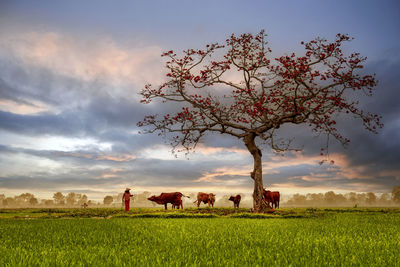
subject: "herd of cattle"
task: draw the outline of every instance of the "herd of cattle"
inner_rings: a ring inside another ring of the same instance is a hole
[[[149,200],[165,206],[165,209],[167,209],[167,205],[168,203],[172,204],[172,209],[177,208],[177,209],[182,208],[183,210],[182,197],[190,197],[184,195],[180,192],[174,192],[170,193],[162,193],[158,196],[153,195],[147,199]],[[263,189],[263,198],[269,207],[274,208],[279,208],[280,197],[280,193],[277,191],[271,191]],[[197,203],[197,207],[199,207],[201,203],[208,204],[209,207],[214,207],[215,199],[215,194],[211,193],[207,193],[199,192],[197,195],[197,200],[192,203]],[[235,208],[239,208],[239,205],[241,200],[241,196],[239,194],[235,196],[230,196],[229,200],[233,202]]]

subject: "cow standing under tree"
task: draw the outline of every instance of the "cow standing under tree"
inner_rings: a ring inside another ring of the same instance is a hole
[[[294,125],[308,126],[316,134],[325,133],[327,136],[326,149],[329,143],[329,137],[333,137],[344,145],[348,144],[349,140],[341,135],[338,129],[336,119],[342,115],[347,115],[360,119],[367,130],[377,134],[377,129],[383,127],[380,116],[363,111],[360,104],[355,100],[361,92],[371,97],[376,83],[375,77],[359,71],[367,59],[358,53],[345,55],[341,46],[352,39],[346,34],[337,34],[335,41],[329,42],[321,37],[307,42],[301,42],[305,49],[305,53],[299,57],[292,53],[274,59],[269,57],[271,50],[267,45],[266,34],[262,31],[256,35],[244,34],[238,37],[232,34],[226,41],[226,45],[210,44],[204,50],[194,49],[184,50],[181,58],[171,50],[161,55],[167,58],[167,81],[155,88],[148,83],[141,92],[143,103],[149,103],[155,99],[165,102],[178,103],[175,114],[149,115],[136,125],[146,127],[145,133],[157,132],[170,138],[173,151],[192,151],[206,133],[218,133],[230,135],[242,141],[253,158],[254,166],[250,176],[254,180],[253,203],[253,212],[261,212],[268,207],[263,199],[262,153],[259,147],[259,141],[268,145],[275,151],[279,152],[294,149],[291,145],[292,138],[277,140],[278,131],[285,125]],[[325,155],[326,148],[321,154]]]
[[[188,197],[190,196],[186,196],[179,192],[174,192],[172,193],[162,193],[158,196],[152,195],[154,196],[149,197],[148,200],[155,202],[158,204],[163,205],[165,206],[165,210],[167,210],[167,204],[170,203],[172,204],[172,208],[173,208],[177,207],[179,210],[179,205],[183,210],[182,197],[182,196],[190,198]]]
[[[208,204],[208,206],[209,208],[211,204],[212,207],[214,207],[215,199],[215,194],[211,193],[207,193],[199,192],[197,195],[197,200],[192,203],[197,203],[197,207],[199,207],[202,201],[204,204]]]
[[[279,208],[280,196],[280,195],[279,191],[273,191],[263,189],[263,193],[264,199],[267,205],[271,207],[273,209]]]

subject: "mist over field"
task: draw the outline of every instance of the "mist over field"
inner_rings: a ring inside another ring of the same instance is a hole
[[[377,207],[400,207],[400,186],[393,188],[391,193],[376,194],[372,192],[362,193],[351,192],[342,194],[331,191],[323,193],[316,193],[298,194],[290,195],[282,194],[280,200],[280,207]],[[61,191],[53,194],[52,199],[40,199],[29,193],[21,194],[13,197],[0,194],[0,208],[123,208],[122,197],[122,193],[114,195],[107,195],[100,200],[91,200],[84,194],[71,192],[67,194],[62,194]],[[213,207],[233,207],[233,202],[228,200],[230,196],[241,195],[240,207],[252,209],[253,203],[252,195],[239,192],[233,194],[216,194],[216,200]],[[133,196],[131,200],[131,208],[161,208],[164,206],[155,204],[147,199],[152,195],[159,195],[146,191],[144,192],[132,192]],[[183,198],[183,208],[193,208],[198,206],[194,203],[197,199],[197,192],[184,193],[191,198]],[[208,204],[200,203],[201,208],[208,207]],[[172,208],[169,204],[168,209]]]

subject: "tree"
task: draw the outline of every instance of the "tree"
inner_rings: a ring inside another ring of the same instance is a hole
[[[24,205],[29,204],[30,199],[34,198],[34,195],[30,193],[23,193],[23,194],[16,196],[15,197],[15,201],[16,201],[18,205]]]
[[[113,201],[113,197],[111,196],[107,196],[105,197],[104,198],[103,203],[106,205],[108,205],[112,203]]]
[[[44,204],[46,206],[53,206],[54,205],[54,201],[53,200],[45,199],[41,201],[43,205]]]
[[[267,144],[276,152],[294,149],[291,145],[291,139],[277,139],[279,129],[284,125],[307,125],[317,134],[324,133],[345,145],[350,141],[341,135],[337,127],[336,121],[339,114],[347,114],[360,119],[367,130],[376,133],[378,128],[383,126],[380,122],[381,117],[361,110],[351,94],[363,92],[371,97],[376,81],[373,75],[361,75],[359,71],[366,58],[354,52],[346,57],[341,49],[343,43],[352,40],[348,35],[338,34],[332,43],[319,37],[309,42],[301,42],[305,49],[305,54],[297,57],[294,53],[269,60],[271,49],[267,47],[266,35],[263,30],[258,35],[244,34],[238,37],[232,34],[226,41],[226,45],[208,44],[204,50],[190,49],[184,51],[181,57],[171,50],[161,55],[168,58],[166,63],[167,73],[167,82],[155,87],[148,83],[141,92],[143,103],[149,103],[156,99],[166,102],[176,102],[177,112],[163,115],[148,115],[138,123],[138,127],[145,127],[144,133],[157,132],[170,138],[174,152],[184,151],[191,152],[206,133],[219,133],[232,136],[243,141],[254,160],[254,167],[249,176],[254,180],[253,207],[256,212],[266,208],[262,195],[263,190],[262,171],[262,155],[259,142]]]
[[[367,197],[365,193],[361,193],[357,194],[357,204],[365,204]]]
[[[3,200],[3,205],[6,206],[16,206],[17,204],[17,203],[15,199],[16,198],[8,197],[4,199]]]
[[[65,204],[64,200],[65,202],[65,197],[61,192],[57,192],[56,194],[55,192],[53,196],[54,202],[56,205],[63,205]]]
[[[292,197],[288,202],[289,205],[305,205],[307,204],[307,200],[306,196],[305,196],[297,193],[292,196]]]
[[[81,205],[88,202],[88,198],[85,194],[81,195],[82,194],[77,194],[77,199],[78,205]]]
[[[400,203],[400,186],[394,186],[392,192],[392,200],[397,203]]]
[[[68,194],[65,199],[66,199],[66,204],[70,206],[73,206],[75,204],[76,200],[76,194],[73,192],[72,192],[68,193]]]
[[[314,193],[310,194],[306,194],[308,195],[306,196],[308,200],[310,200],[313,205],[321,205],[323,203],[324,199],[324,195],[321,193]]]
[[[33,197],[29,199],[29,204],[33,206],[37,205],[39,203],[37,198]]]
[[[376,195],[372,192],[368,192],[367,194],[366,201],[367,204],[371,205],[375,204],[377,199]]]
[[[4,205],[3,201],[6,199],[5,195],[4,194],[0,194],[0,205]]]
[[[390,195],[388,193],[384,193],[380,196],[379,201],[382,204],[380,205],[385,205],[390,204]]]
[[[351,192],[347,194],[347,199],[353,204],[355,204],[357,201],[357,194],[355,192]]]

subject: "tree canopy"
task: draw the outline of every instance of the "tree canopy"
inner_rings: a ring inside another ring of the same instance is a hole
[[[262,186],[261,151],[255,143],[256,138],[268,143],[274,151],[284,151],[290,148],[290,139],[277,141],[276,130],[286,124],[307,125],[316,133],[324,133],[335,138],[344,145],[350,140],[340,134],[337,124],[338,114],[348,114],[360,119],[367,130],[376,133],[378,128],[383,126],[380,115],[370,113],[361,109],[358,101],[352,97],[350,93],[363,93],[368,96],[372,95],[376,82],[374,75],[362,74],[361,70],[366,59],[358,53],[345,54],[342,49],[343,44],[352,40],[347,34],[337,34],[335,40],[330,42],[323,38],[317,38],[308,42],[300,42],[306,52],[300,56],[292,53],[271,59],[271,50],[268,46],[265,33],[262,31],[256,35],[251,34],[231,35],[223,45],[216,43],[206,45],[205,49],[187,49],[180,56],[171,50],[162,54],[166,58],[167,80],[162,85],[154,86],[147,84],[141,92],[143,103],[149,103],[158,98],[164,102],[176,102],[181,104],[176,112],[162,115],[148,115],[137,126],[144,126],[147,133],[169,134],[173,149],[190,151],[195,148],[205,133],[214,132],[230,135],[242,140],[254,158],[254,170],[250,173],[255,182],[254,199],[258,203],[262,197]],[[259,210],[260,204],[255,204],[255,209]]]

